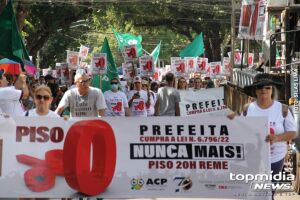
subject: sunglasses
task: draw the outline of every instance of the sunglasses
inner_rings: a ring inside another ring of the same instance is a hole
[[[38,95],[34,96],[37,97],[35,98],[39,100],[44,99],[46,101],[48,101],[50,98],[50,96],[46,95]]]
[[[111,85],[118,85],[118,83],[116,82],[111,82]]]
[[[85,79],[87,80],[82,80],[78,82],[83,85],[84,84],[88,84],[89,83],[91,79]]]
[[[259,90],[266,89],[267,90],[271,90],[272,88],[272,86],[257,86],[256,89]]]

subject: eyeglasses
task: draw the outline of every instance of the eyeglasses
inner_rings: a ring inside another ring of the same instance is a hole
[[[38,95],[34,96],[37,97],[35,98],[39,100],[44,99],[46,101],[48,101],[50,98],[50,96],[46,95]]]
[[[271,90],[272,88],[272,86],[256,86],[256,89],[259,90],[266,89],[267,90]]]
[[[82,80],[78,82],[82,85],[87,84],[89,84],[91,79],[85,79],[87,80]]]

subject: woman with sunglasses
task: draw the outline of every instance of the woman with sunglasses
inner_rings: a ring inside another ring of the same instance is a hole
[[[34,93],[34,98],[35,108],[30,110],[25,113],[25,116],[36,117],[61,117],[58,115],[54,112],[50,110],[50,106],[51,104],[53,99],[51,91],[49,87],[45,85],[41,85],[37,87],[36,86]]]
[[[280,87],[282,85],[280,82],[274,81],[270,75],[271,74],[262,73],[261,74],[257,74],[254,78],[253,84],[248,86],[244,87],[244,91],[248,96],[254,97],[254,101],[244,107],[243,115],[248,117],[259,116],[267,116],[269,125],[269,132],[265,139],[265,141],[270,143],[271,147],[270,151],[271,165],[272,176],[278,174],[282,171],[285,157],[287,152],[287,142],[295,138],[297,128],[296,123],[292,115],[287,106],[275,100],[277,95],[277,87]],[[229,118],[233,118],[235,114],[230,114]],[[274,191],[272,191],[272,192],[274,196]]]

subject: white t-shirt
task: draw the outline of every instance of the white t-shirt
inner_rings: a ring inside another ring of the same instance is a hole
[[[59,115],[54,112],[50,110],[49,111],[47,115],[39,115],[36,111],[36,109],[32,109],[28,111],[28,114],[27,116],[26,114],[27,112],[25,112],[24,116],[33,117],[55,117],[53,118],[57,117],[56,118],[60,117]]]
[[[121,91],[113,92],[111,90],[104,92],[104,95],[106,102],[107,107],[106,112],[106,116],[125,116],[125,109],[123,108],[128,108],[128,103],[127,98],[124,92]]]
[[[23,116],[24,114],[24,110],[21,103],[22,92],[23,91],[15,89],[12,85],[12,87],[0,87],[0,108],[2,111],[2,112],[12,116]]]
[[[78,88],[68,89],[70,90],[66,91],[58,106],[59,107],[63,107],[65,108],[70,107],[70,116],[73,117],[97,117],[98,115],[98,110],[107,108],[106,107],[106,105],[103,93],[100,89],[92,87],[89,87],[89,89],[88,94],[84,96],[79,94]]]
[[[153,116],[155,111],[155,108],[154,108],[156,100],[156,95],[153,91],[149,91],[150,93],[150,105],[148,108],[146,105],[147,115],[148,116]],[[147,96],[148,96],[148,92],[146,91],[147,92]]]
[[[164,86],[166,87],[159,88],[157,96],[157,100],[159,104],[159,116],[175,116],[175,105],[180,102],[180,95],[177,89],[176,89],[172,87]]]
[[[288,111],[288,114],[285,119],[283,116],[282,109],[282,105],[279,101],[274,101],[272,106],[266,109],[262,109],[257,105],[256,101],[251,103],[250,102],[247,112],[247,116],[266,116],[268,117],[269,125],[269,129],[271,134],[281,134],[287,131],[296,131],[297,129],[296,123],[290,111]],[[284,158],[287,152],[287,144],[284,140],[283,142],[276,142],[272,144],[271,145],[271,163],[274,163],[279,161]]]
[[[146,105],[145,105],[147,101],[148,95],[147,97],[147,92],[143,90],[140,90],[139,92],[140,98],[134,99],[130,108],[133,116],[142,116],[146,117],[147,115]],[[135,90],[131,90],[128,95],[128,102],[132,98],[137,91]]]

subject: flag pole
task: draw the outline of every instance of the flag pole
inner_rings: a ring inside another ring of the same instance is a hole
[[[102,74],[99,74],[99,79],[100,83],[99,86],[102,92]]]
[[[150,53],[146,51],[146,50],[142,48],[142,49],[146,54],[150,55]]]

